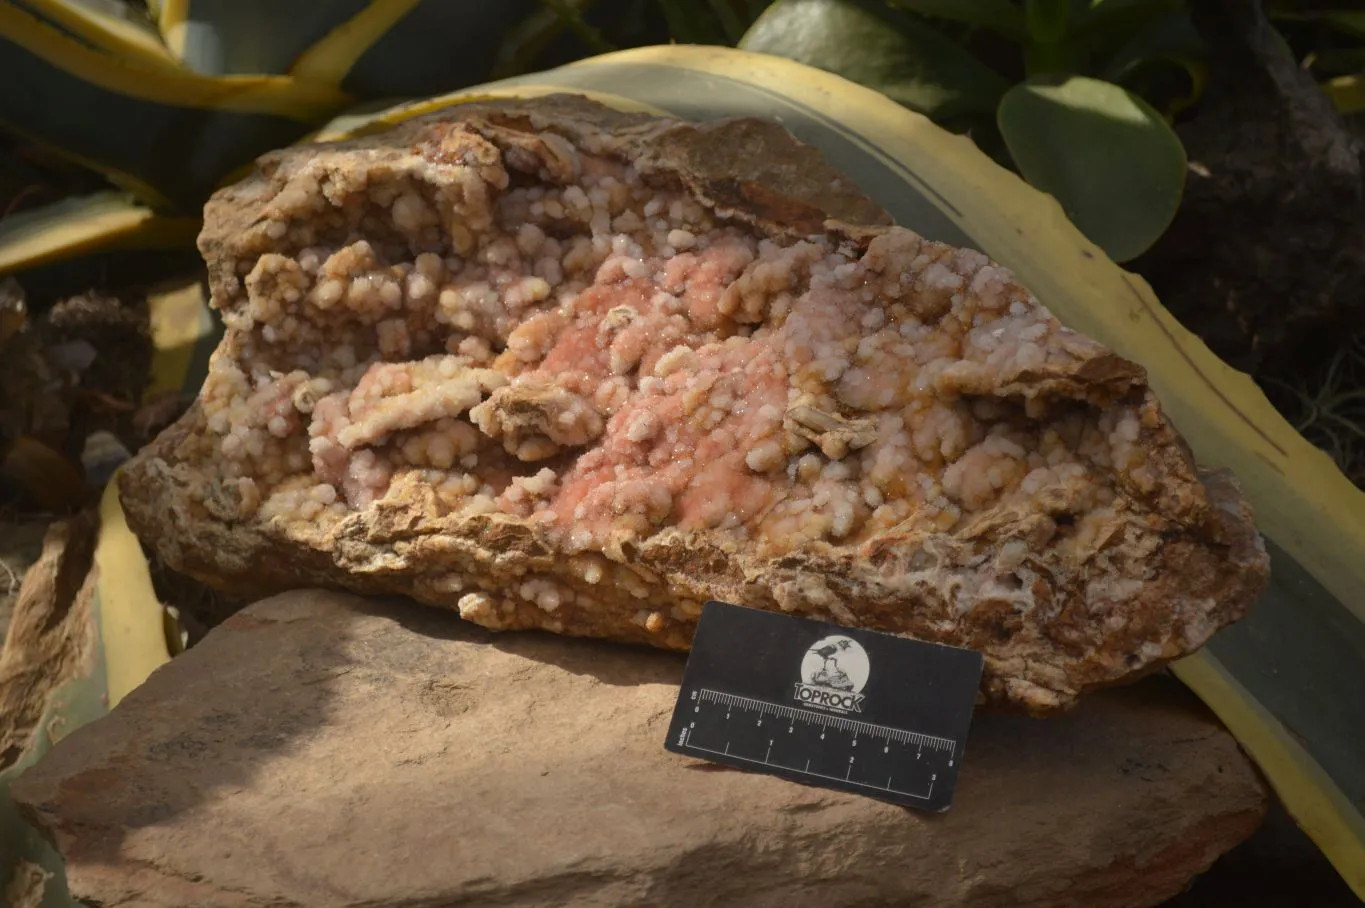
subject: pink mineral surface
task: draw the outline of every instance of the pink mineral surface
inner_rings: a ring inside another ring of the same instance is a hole
[[[1054,423],[1029,423],[1025,406],[984,396],[1025,371],[1097,354],[1099,345],[1062,327],[981,253],[926,244],[909,231],[892,229],[860,254],[819,238],[784,245],[720,223],[682,193],[653,190],[629,167],[580,153],[581,179],[567,187],[499,188],[505,173],[481,190],[489,226],[461,256],[444,251],[438,213],[414,187],[380,185],[368,193],[411,245],[386,250],[363,238],[337,247],[313,245],[314,226],[280,224],[280,246],[298,251],[260,256],[242,282],[247,305],[226,310],[227,323],[243,340],[233,359],[218,358],[203,389],[205,437],[253,513],[279,521],[336,521],[386,495],[396,474],[417,471],[449,511],[496,511],[536,520],[567,551],[601,550],[614,538],[650,534],[662,526],[722,531],[776,554],[819,539],[857,544],[906,521],[948,531],[968,514],[1009,502],[1032,507],[1039,496],[1089,473],[1120,474],[1136,489],[1156,493],[1161,478],[1138,446],[1142,402],[1093,414],[1077,409]],[[1084,547],[1115,504],[1110,481],[1087,486],[1072,544]]]
[[[392,589],[451,606],[488,627],[534,626],[684,647],[704,597],[716,596],[970,645],[1070,648],[1091,674],[1077,681],[1049,668],[1009,669],[1018,652],[987,664],[1002,695],[1043,707],[1066,703],[1076,690],[1188,651],[1245,607],[1265,567],[1238,493],[1215,509],[1193,461],[1146,386],[1144,370],[1062,324],[1005,269],[977,251],[938,244],[898,227],[792,236],[728,216],[658,166],[644,174],[609,136],[573,142],[549,127],[459,128],[438,120],[429,133],[379,154],[370,146],[301,150],[250,203],[250,235],[204,244],[229,337],[216,353],[188,432],[144,458],[195,466],[186,520],[198,520],[215,493],[233,502],[224,519],[270,537],[334,551],[352,519],[423,492],[420,520],[436,536],[513,522],[532,531],[550,566],[501,576],[459,558],[438,567],[391,547],[413,570]],[[1187,600],[1153,604],[1145,591],[1186,545],[1203,545],[1236,516],[1250,537],[1214,542]],[[678,558],[648,555],[673,549],[695,539],[741,566],[690,571]],[[845,578],[850,596],[829,594],[831,574]],[[1095,655],[1117,633],[1126,651]]]

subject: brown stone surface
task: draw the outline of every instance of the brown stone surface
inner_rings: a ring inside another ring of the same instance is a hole
[[[1183,688],[1163,677],[1094,696],[1068,715],[1044,720],[1005,716],[979,716],[970,737],[956,805],[937,816],[685,759],[661,747],[684,661],[677,655],[542,634],[493,634],[435,610],[305,590],[256,603],[212,631],[202,643],[158,670],[109,715],[72,733],[13,787],[18,804],[58,843],[74,895],[105,906],[312,906],[596,905],[611,906],[972,906],[976,908],[1134,908],[1159,904],[1255,829],[1265,812],[1265,788],[1234,742]]]
[[[971,647],[985,654],[982,700],[1041,713],[1067,708],[1085,691],[1133,679],[1199,647],[1220,627],[1241,618],[1267,580],[1268,563],[1245,498],[1228,475],[1200,470],[1148,387],[1143,368],[1061,325],[1010,273],[978,253],[929,242],[899,227],[775,123],[744,119],[700,126],[608,111],[579,98],[464,105],[354,142],[281,150],[209,203],[200,244],[228,331],[195,407],[127,465],[119,484],[130,526],[168,565],[222,589],[256,596],[309,585],[413,597],[494,629],[532,628],[679,649],[688,647],[702,601],[715,598]]]

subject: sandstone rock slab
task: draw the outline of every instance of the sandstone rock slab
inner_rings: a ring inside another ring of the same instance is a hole
[[[14,798],[64,853],[72,892],[99,905],[150,908],[273,906],[599,905],[608,906],[916,906],[1137,908],[1160,903],[1256,828],[1267,806],[1264,787],[1234,742],[1181,687],[1162,678],[1103,693],[1059,719],[980,716],[971,734],[957,804],[936,816],[682,758],[661,747],[684,661],[674,654],[534,633],[492,634],[436,610],[304,590],[253,604],[156,672],[107,716],[73,733],[16,783]]]

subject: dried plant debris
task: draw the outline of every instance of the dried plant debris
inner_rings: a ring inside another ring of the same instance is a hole
[[[18,597],[27,571],[40,557],[48,524],[46,520],[21,520],[13,513],[0,509],[0,646],[2,646],[12,619],[13,608]]]
[[[0,278],[0,345],[4,345],[23,330],[27,323],[27,299],[22,287],[12,276]]]
[[[80,377],[72,428],[82,444],[90,434],[104,430],[126,439],[132,436],[131,428],[138,402],[150,374],[153,349],[146,298],[136,291],[119,296],[88,291],[59,301],[45,314],[44,323],[49,357],[58,361]]]
[[[1358,486],[1365,488],[1365,334],[1359,334],[1342,339],[1316,369],[1307,374],[1299,373],[1292,380],[1266,375],[1262,379],[1273,402],[1303,436],[1328,454],[1345,475]]]
[[[7,904],[15,908],[40,908],[44,899],[48,883],[55,874],[37,863],[21,858],[14,866],[4,892]]]
[[[136,403],[149,376],[152,348],[146,303],[135,295],[129,300],[93,291],[62,299],[40,310],[32,309],[19,283],[11,278],[0,282],[0,504],[27,513],[69,513],[86,502],[128,452],[118,452],[122,438],[132,441]]]
[[[88,671],[96,637],[91,608],[94,586],[93,564],[99,520],[93,509],[51,524],[43,538],[41,556],[27,571],[13,607],[12,625],[0,649],[0,770],[14,764],[28,748],[52,693],[65,682]]]
[[[256,594],[313,584],[416,597],[492,629],[532,628],[685,649],[708,597],[978,648],[986,655],[982,700],[1042,713],[1071,705],[1084,690],[1130,679],[1202,645],[1216,629],[1242,616],[1267,579],[1267,559],[1245,500],[1229,475],[1200,471],[1147,386],[1143,369],[1061,325],[1009,272],[977,252],[945,246],[900,228],[810,149],[775,124],[749,118],[699,126],[610,110],[561,95],[533,101],[466,105],[359,140],[286,150],[263,157],[255,174],[212,198],[200,244],[227,330],[195,406],[128,465],[120,485],[131,527],[172,567],[227,591]]]
[[[254,601],[251,597],[234,596],[213,588],[194,578],[173,570],[158,558],[155,552],[147,552],[147,560],[149,573],[157,599],[165,605],[169,623],[174,626],[167,633],[173,645],[178,638],[182,648],[197,645],[208,631]]]
[[[75,376],[66,374],[47,355],[40,328],[34,323],[23,288],[14,278],[5,278],[0,283],[0,401],[0,439],[11,441],[24,436],[34,437],[48,443],[60,443],[68,429]]]

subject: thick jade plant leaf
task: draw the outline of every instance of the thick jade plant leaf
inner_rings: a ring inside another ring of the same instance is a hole
[[[1163,12],[1135,30],[1125,44],[1120,46],[1099,72],[1099,76],[1107,81],[1117,82],[1140,66],[1155,61],[1170,60],[1189,69],[1202,62],[1206,50],[1202,40],[1185,11]]]
[[[985,27],[1012,38],[1022,38],[1025,33],[1025,17],[1020,7],[1011,0],[889,0],[893,5],[920,15],[952,21],[974,26]]]
[[[1343,9],[1325,9],[1303,10],[1296,9],[1292,5],[1273,5],[1269,11],[1271,18],[1288,21],[1313,22],[1322,22],[1344,33],[1359,36],[1365,36],[1365,10]]]
[[[738,45],[741,49],[791,59],[840,76],[883,93],[904,106],[938,121],[991,113],[1009,83],[954,42],[917,19],[867,0],[779,0],[752,25]]]
[[[1124,49],[1135,42],[1140,43],[1151,40],[1143,34],[1163,17],[1175,14],[1188,17],[1185,0],[1093,0],[1074,0],[1068,23],[1067,43],[1083,49],[1088,61],[1085,66],[1075,71],[1099,75],[1095,68],[1105,66],[1107,61],[1124,53]]]
[[[1311,68],[1314,73],[1332,76],[1343,75],[1350,75],[1365,71],[1365,48],[1329,48],[1318,51],[1311,64]]]
[[[1323,20],[1345,32],[1359,36],[1365,36],[1365,11],[1344,9],[1324,12],[1321,16]]]
[[[1354,75],[1335,77],[1322,84],[1322,88],[1338,111],[1345,116],[1355,115],[1365,111],[1365,77]]]
[[[1206,47],[1186,11],[1163,12],[1135,30],[1128,42],[1118,49],[1095,75],[1106,81],[1119,84],[1159,104],[1164,114],[1169,117],[1194,105],[1202,95],[1207,79]],[[1165,98],[1164,103],[1155,101],[1158,93],[1144,92],[1141,86],[1142,77],[1162,67],[1179,67],[1188,81],[1188,91]]]
[[[1025,4],[1027,28],[1031,40],[1044,43],[1058,43],[1066,36],[1068,20],[1071,6],[1070,0],[1026,0]]]
[[[1177,211],[1184,186],[1186,159],[1182,143],[1155,109],[1122,87],[1084,76],[1030,78],[1008,90],[997,111],[997,124],[1018,170],[1030,184],[1056,198],[1072,222],[1116,262],[1129,261],[1148,249],[1168,227]]]

